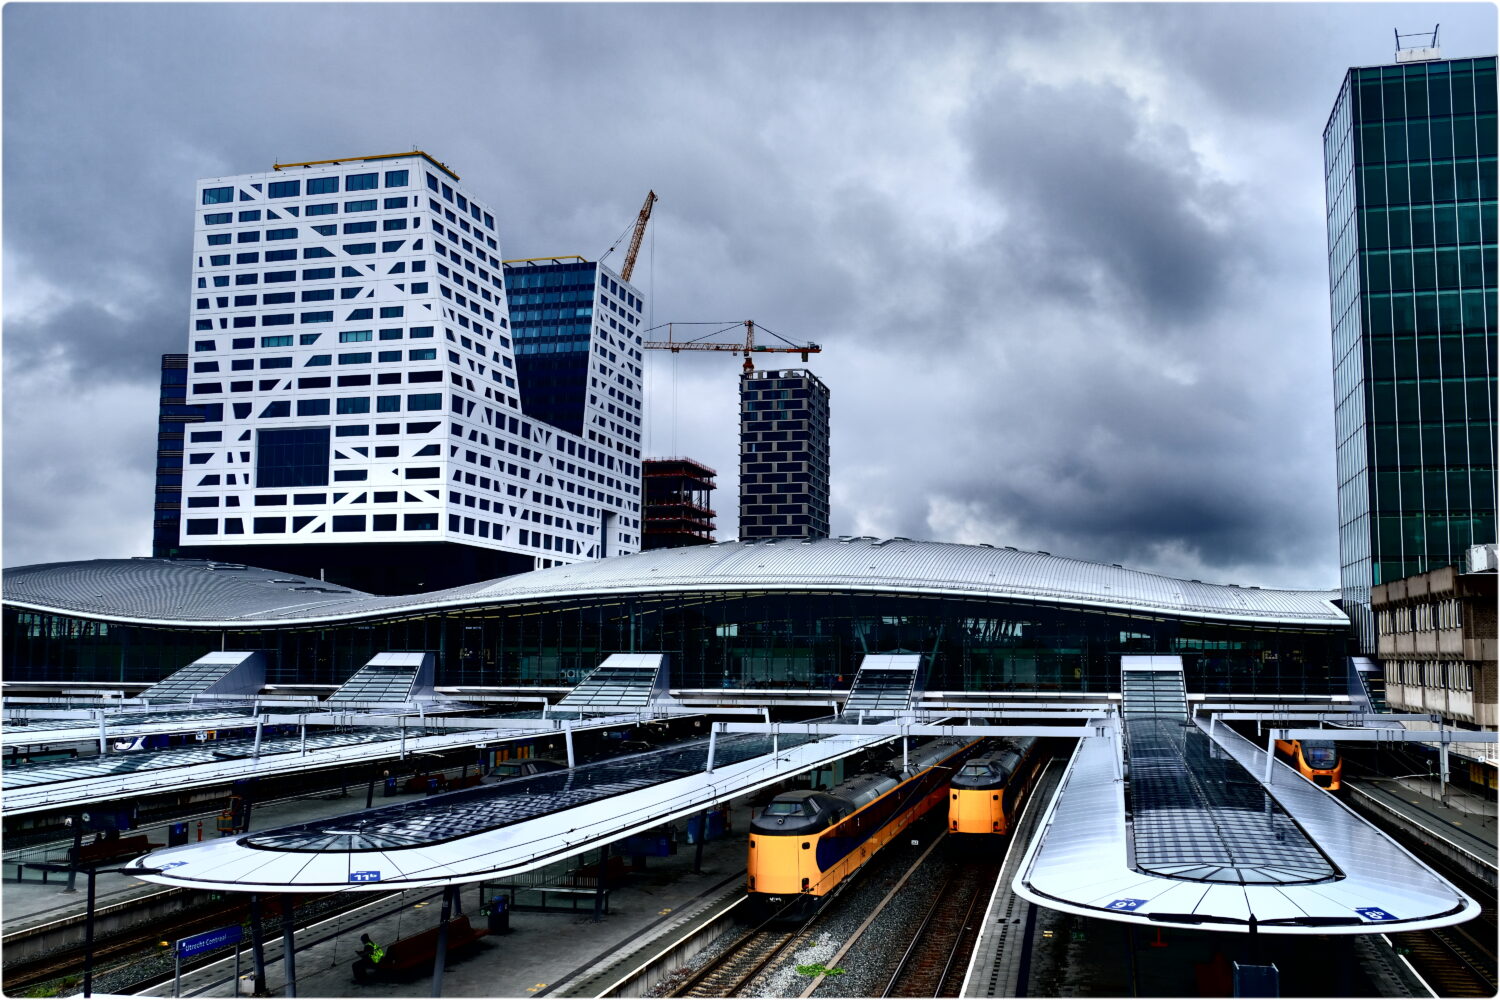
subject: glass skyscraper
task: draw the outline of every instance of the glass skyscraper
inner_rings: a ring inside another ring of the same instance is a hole
[[[1371,586],[1462,561],[1468,545],[1495,541],[1496,365],[1496,99],[1495,57],[1471,59],[1411,61],[1349,70],[1324,134],[1343,600],[1365,652],[1374,653],[1375,633],[1369,609]]]

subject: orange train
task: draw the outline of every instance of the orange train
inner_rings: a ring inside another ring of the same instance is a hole
[[[1290,758],[1290,762],[1303,776],[1317,785],[1331,791],[1338,791],[1341,785],[1342,761],[1334,742],[1325,740],[1276,740],[1276,749]]]
[[[1044,759],[1037,738],[1027,737],[1018,739],[1002,739],[999,748],[973,758],[958,769],[951,781],[949,792],[949,830],[951,834],[1004,834],[1008,833],[1022,803],[1036,781]]]
[[[778,795],[751,820],[747,882],[753,919],[796,919],[812,912],[862,864],[924,814],[943,801],[950,774],[974,753],[981,741],[942,737],[912,750],[904,768],[899,757],[877,771],[858,775],[830,788],[790,791]]]

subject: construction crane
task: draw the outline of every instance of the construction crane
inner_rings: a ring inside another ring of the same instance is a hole
[[[630,281],[632,274],[654,203],[658,200],[652,189],[648,194],[635,222],[631,239],[620,275],[623,280]],[[601,262],[616,249],[626,233],[622,232],[616,240],[599,258]]]
[[[697,323],[669,323],[657,326],[645,332],[667,328],[667,339],[663,341],[644,340],[642,346],[647,349],[674,351],[730,351],[744,354],[743,371],[754,371],[752,355],[756,353],[799,353],[803,362],[807,362],[809,354],[820,353],[822,348],[816,343],[795,344],[763,326],[758,328],[776,338],[787,346],[768,346],[755,344],[757,325],[752,319],[738,322],[724,323],[701,322]],[[697,338],[686,340],[675,339],[674,326],[715,326],[720,328]],[[744,329],[744,342],[709,341],[705,339],[740,326]]]

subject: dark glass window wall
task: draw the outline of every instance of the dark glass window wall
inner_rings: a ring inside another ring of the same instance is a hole
[[[626,596],[492,609],[472,609],[329,629],[173,630],[109,624],[5,609],[5,655],[10,680],[157,681],[211,649],[264,649],[273,652],[269,683],[340,684],[379,651],[436,651],[439,685],[552,686],[573,684],[611,652],[660,651],[671,653],[673,687],[744,689],[847,688],[864,653],[907,651],[934,654],[928,690],[1063,693],[1117,691],[1120,654],[1182,654],[1190,692],[1292,694],[1343,693],[1346,628],[1253,625],[1023,602],[866,594],[704,594]]]

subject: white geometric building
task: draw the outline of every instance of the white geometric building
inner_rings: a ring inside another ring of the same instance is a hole
[[[423,152],[279,165],[271,172],[202,180],[197,183],[187,403],[206,408],[206,421],[188,425],[183,458],[182,553],[249,563],[397,591],[416,563],[424,566],[409,586],[426,589],[640,549],[641,297],[601,265],[586,264],[593,289],[566,310],[578,362],[539,390],[524,384],[516,355],[557,349],[538,323],[526,325],[532,343],[518,344],[507,305],[507,282],[493,210],[462,187],[456,174]],[[559,376],[580,407],[576,422],[556,405]]]

